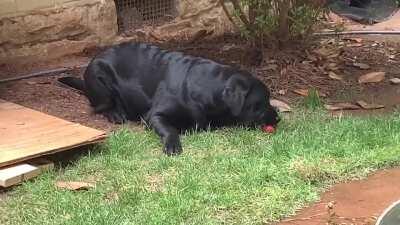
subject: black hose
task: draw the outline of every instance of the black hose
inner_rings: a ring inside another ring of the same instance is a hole
[[[88,64],[84,64],[73,67],[66,67],[48,70],[41,71],[24,75],[16,77],[9,78],[0,80],[0,83],[3,83],[15,81],[36,77],[50,75],[52,74],[57,75],[61,73],[73,70],[82,68],[87,67]]]
[[[314,35],[318,36],[322,36],[339,35],[399,35],[400,33],[400,31],[380,31],[372,30],[370,31],[352,31],[334,32],[320,32],[314,33]]]

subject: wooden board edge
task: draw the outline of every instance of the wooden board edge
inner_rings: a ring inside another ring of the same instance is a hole
[[[64,151],[70,150],[75,148],[98,143],[104,142],[108,135],[105,132],[103,133],[78,144],[70,145],[60,148],[51,150],[46,152],[39,153],[24,157],[17,159],[4,162],[0,163],[0,168],[12,165],[23,162],[28,160],[37,158],[43,156],[52,154]]]

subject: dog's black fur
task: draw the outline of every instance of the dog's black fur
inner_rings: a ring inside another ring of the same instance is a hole
[[[179,137],[179,132],[189,129],[203,129],[215,127],[235,125],[254,126],[266,124],[274,126],[279,122],[278,114],[269,102],[270,93],[267,87],[249,73],[202,58],[185,55],[183,53],[166,51],[152,45],[136,43],[125,43],[110,48],[97,56],[89,63],[84,75],[84,80],[71,77],[65,77],[58,79],[62,83],[83,91],[88,98],[95,112],[104,114],[111,122],[122,123],[128,120],[137,120],[144,119],[156,132],[161,138],[164,145],[164,152],[170,155],[180,153],[182,149]]]

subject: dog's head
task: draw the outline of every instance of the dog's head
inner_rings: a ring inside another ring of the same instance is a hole
[[[276,127],[280,120],[277,112],[275,108],[269,103],[270,93],[267,87],[260,81],[248,74],[238,73],[229,78],[225,85],[222,95],[223,101],[230,110],[232,115],[236,118],[239,123],[246,126],[269,125]]]

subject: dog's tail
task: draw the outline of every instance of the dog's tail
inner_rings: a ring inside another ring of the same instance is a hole
[[[58,80],[61,84],[78,91],[84,94],[85,94],[86,90],[85,84],[83,80],[75,77],[69,76],[64,77],[58,78]]]

